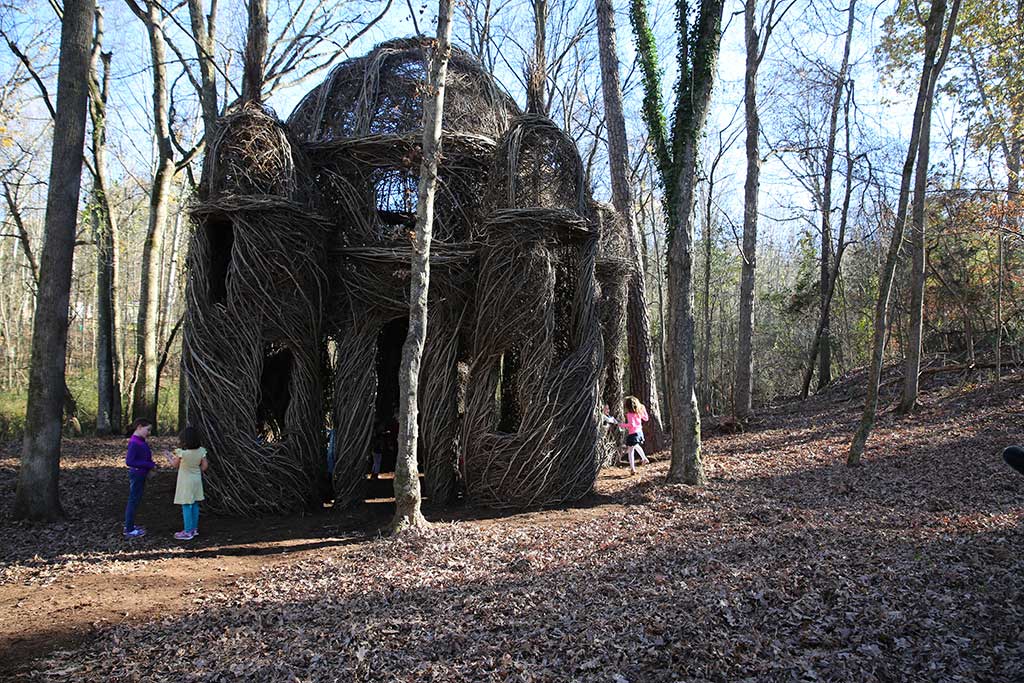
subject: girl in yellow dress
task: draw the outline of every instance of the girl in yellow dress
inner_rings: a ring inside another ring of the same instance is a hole
[[[177,540],[190,540],[198,536],[199,501],[204,500],[202,473],[208,469],[208,461],[206,457],[206,449],[201,446],[198,430],[188,426],[179,436],[180,448],[166,454],[172,467],[177,467],[178,471],[174,503],[181,505],[184,524],[183,530],[174,534]]]

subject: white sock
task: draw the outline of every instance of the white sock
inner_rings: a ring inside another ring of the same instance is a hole
[[[629,463],[631,471],[635,471],[635,452],[636,446],[631,446],[628,452]]]

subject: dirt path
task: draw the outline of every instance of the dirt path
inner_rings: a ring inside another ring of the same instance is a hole
[[[159,515],[151,498],[160,499],[169,496],[167,481],[160,481],[146,492],[148,506],[140,515],[150,534],[138,541],[124,542],[111,532],[114,523],[107,518],[101,527],[108,533],[98,537],[94,515],[86,514],[62,527],[51,538],[33,539],[33,528],[14,524],[15,547],[8,550],[7,579],[0,586],[0,679],[29,671],[33,660],[59,650],[73,649],[111,625],[175,617],[193,609],[209,596],[229,596],[238,590],[239,580],[249,578],[263,570],[308,559],[327,549],[336,555],[375,536],[378,529],[389,520],[391,505],[373,505],[349,514],[265,520],[204,519],[205,534],[188,545],[170,539],[178,521],[171,515]],[[474,527],[487,528],[500,523],[514,526],[574,524],[622,509],[608,496],[594,495],[574,508],[529,512],[514,517],[472,508],[438,511],[427,515],[440,521],[471,520]],[[110,443],[98,440],[74,443],[65,463],[71,481],[85,472],[96,481],[72,483],[99,489],[93,493],[110,502],[101,513],[116,520],[123,492],[116,470],[119,466]],[[626,470],[615,468],[601,474],[601,487],[611,489],[628,478]],[[43,546],[47,540],[51,547],[32,557],[30,545]],[[11,459],[0,461],[0,472],[11,473]]]
[[[230,590],[240,575],[246,575],[280,560],[276,558],[236,556],[159,560],[131,573],[113,576],[105,574],[77,576],[45,587],[31,586],[0,586],[0,613],[4,614],[0,629],[0,652],[4,653],[0,673],[9,673],[34,658],[53,650],[73,647],[100,629],[113,624],[151,619],[179,613],[192,606],[192,599],[204,593]]]
[[[129,557],[92,566],[73,562],[42,575],[28,575],[26,582],[0,584],[0,677],[24,668],[32,660],[54,650],[71,648],[110,625],[127,622],[141,622],[177,615],[192,608],[206,596],[219,593],[228,594],[237,589],[237,580],[325,548],[339,548],[363,541],[367,535],[359,529],[338,536],[339,521],[323,517],[241,524],[222,519],[212,524],[211,541],[184,548],[165,549],[162,539],[157,540],[157,547],[124,553]],[[169,535],[169,531],[161,529],[150,534]],[[266,538],[258,538],[261,528]],[[376,528],[371,519],[368,527]]]

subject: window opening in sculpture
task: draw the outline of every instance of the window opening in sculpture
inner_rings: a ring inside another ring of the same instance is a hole
[[[234,226],[230,219],[222,216],[208,218],[204,226],[209,247],[210,260],[208,275],[208,296],[211,303],[225,303],[227,296],[227,281],[229,269],[231,263],[234,240]]]
[[[384,238],[401,239],[401,231],[410,231],[415,229],[418,200],[418,179],[410,173],[396,169],[386,169],[376,172],[377,178],[375,184],[377,216],[380,222]]]

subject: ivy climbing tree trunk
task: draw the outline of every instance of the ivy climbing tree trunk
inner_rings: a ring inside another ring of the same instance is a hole
[[[611,0],[597,0],[598,34],[604,108],[608,131],[607,140],[613,204],[626,228],[629,249],[630,271],[627,283],[627,334],[629,354],[630,392],[647,406],[650,419],[644,430],[652,452],[657,452],[665,446],[658,392],[654,377],[653,347],[651,338],[644,270],[639,247],[641,238],[634,213],[633,193],[628,174],[628,151],[617,58],[614,11]]]
[[[87,89],[94,5],[92,0],[65,0],[62,24],[55,118],[44,230],[45,238],[39,264],[39,283],[34,324],[24,440],[13,512],[15,518],[48,521],[61,517],[63,513],[59,498],[59,473],[61,450],[61,420],[65,397],[64,377],[68,327],[68,310],[83,158],[87,101]]]
[[[394,481],[395,515],[390,528],[393,533],[428,524],[421,514],[421,490],[418,473],[418,385],[427,327],[431,245],[434,214],[434,199],[438,182],[438,164],[441,156],[442,120],[448,64],[451,52],[451,31],[453,4],[448,0],[439,0],[437,38],[430,60],[429,78],[423,108],[422,158],[419,177],[416,229],[411,267],[409,328],[403,347],[399,378],[400,386],[398,455]]]
[[[701,453],[700,420],[696,394],[693,273],[694,221],[694,195],[697,179],[698,146],[708,114],[720,45],[724,0],[701,0],[694,25],[690,27],[690,10],[686,0],[677,0],[676,15],[678,37],[677,56],[679,79],[673,113],[670,139],[662,111],[661,76],[653,34],[650,28],[646,0],[632,0],[630,10],[644,85],[643,111],[662,182],[668,230],[668,335],[670,351],[667,355],[669,382],[669,399],[673,437],[669,481],[701,486],[704,481]]]
[[[930,120],[925,117],[930,110],[929,99],[934,96],[935,83],[948,54],[961,0],[954,0],[946,27],[946,0],[933,0],[925,21],[924,58],[909,144],[901,176],[901,182],[893,233],[879,280],[879,290],[874,317],[872,353],[864,408],[860,422],[848,452],[847,463],[850,467],[859,465],[876,416],[879,384],[883,364],[888,318],[888,308],[894,275],[904,235],[910,192],[910,186],[923,128],[930,125]],[[943,54],[936,59],[941,42]]]

